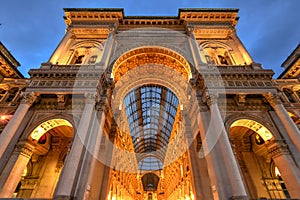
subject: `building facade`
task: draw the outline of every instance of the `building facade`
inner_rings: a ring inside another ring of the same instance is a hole
[[[299,45],[283,64],[286,69],[278,79],[274,80],[272,70],[263,69],[260,64],[255,63],[238,37],[235,28],[238,21],[238,9],[180,9],[177,17],[124,16],[123,9],[65,9],[66,33],[47,63],[42,63],[40,69],[31,69],[29,80],[24,79],[16,69],[17,62],[5,48],[1,48],[1,109],[10,111],[1,112],[1,120],[7,120],[0,136],[0,198],[47,199],[65,200],[69,199],[148,200],[183,200],[272,199],[300,199],[300,135],[298,127],[300,112],[299,72],[300,53]]]

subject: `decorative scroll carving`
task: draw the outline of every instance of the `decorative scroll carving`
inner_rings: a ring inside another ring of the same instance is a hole
[[[236,104],[237,102],[237,105],[241,106],[245,105],[246,101],[246,94],[237,94],[235,98]]]
[[[67,101],[67,95],[65,94],[57,94],[57,98],[58,108],[59,109],[61,110],[65,108],[65,105]]]

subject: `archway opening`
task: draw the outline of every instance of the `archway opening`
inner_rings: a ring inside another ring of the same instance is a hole
[[[180,154],[178,149],[186,144],[186,139],[183,135],[184,133],[180,132],[182,115],[179,100],[175,93],[170,89],[161,85],[152,83],[148,84],[140,85],[128,91],[124,98],[120,108],[124,114],[122,118],[126,128],[123,130],[118,129],[115,143],[118,147],[118,151],[114,152],[116,160],[113,162],[114,170],[112,170],[112,179],[108,198],[122,199],[124,195],[128,199],[141,200],[146,200],[150,199],[157,200],[172,200],[192,198],[193,194],[192,190],[190,166],[188,155],[186,151]],[[119,149],[126,150],[126,153],[119,151]],[[137,169],[135,170],[128,170],[129,169]]]
[[[289,198],[289,196],[283,181],[279,175],[278,177],[278,171],[274,171],[276,167],[272,158],[269,153],[268,146],[269,141],[274,139],[274,137],[270,130],[265,126],[258,122],[250,119],[239,119],[233,123],[230,127],[230,137],[233,143],[236,154],[237,159],[240,167],[251,198],[256,199],[260,198],[281,199]]]
[[[52,198],[57,183],[69,148],[73,137],[74,131],[72,124],[67,120],[59,118],[55,118],[44,122],[35,127],[29,136],[28,139],[34,148],[31,156],[23,166],[25,168],[18,185],[14,194],[15,197],[28,198]]]

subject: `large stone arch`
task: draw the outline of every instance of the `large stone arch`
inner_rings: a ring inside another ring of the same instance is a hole
[[[249,114],[241,113],[239,114],[234,114],[228,117],[225,124],[231,139],[233,149],[234,149],[236,158],[238,162],[246,184],[251,199],[257,199],[262,197],[275,199],[285,197],[287,187],[288,192],[293,191],[284,182],[289,182],[289,178],[285,176],[281,177],[280,173],[285,171],[281,164],[284,160],[281,156],[289,154],[287,149],[283,148],[284,144],[283,140],[277,130],[266,120],[259,116]],[[277,152],[281,152],[286,151],[282,154],[278,153],[275,157],[274,155],[274,145],[277,146]],[[280,178],[275,175],[275,166],[278,167]],[[264,137],[262,133],[271,134],[271,137]],[[272,185],[276,185],[276,190],[272,189]]]
[[[148,65],[140,66],[131,70],[123,76],[121,78],[116,84],[113,92],[111,104],[113,114],[117,123],[119,127],[127,132],[129,131],[126,126],[126,124],[123,119],[126,119],[126,116],[123,104],[123,100],[127,93],[133,89],[143,85],[160,85],[165,87],[171,90],[178,98],[183,120],[189,124],[184,126],[184,130],[181,134],[185,134],[188,139],[187,144],[187,148],[188,148],[195,136],[198,130],[194,130],[195,126],[190,121],[195,121],[192,115],[199,112],[198,104],[195,104],[196,100],[196,95],[194,90],[190,87],[188,82],[183,77],[180,73],[170,68],[163,65],[153,64],[146,64]],[[186,151],[186,149],[180,149],[177,154],[178,156]],[[169,145],[169,146],[173,146],[173,140]]]
[[[140,47],[128,50],[118,57],[111,61],[107,70],[108,76],[114,78],[115,82],[119,80],[121,76],[131,69],[132,69],[141,65],[150,64],[164,64],[164,65],[174,69],[182,74],[185,78],[187,80],[191,79],[195,72],[194,66],[191,63],[190,59],[183,56],[177,52],[171,49],[160,46],[140,46]]]
[[[16,158],[15,160],[10,160],[12,165],[12,169],[5,182],[0,196],[6,197],[16,195],[16,197],[29,198],[29,197],[40,198],[52,198],[54,194],[56,185],[61,173],[61,171],[65,161],[66,155],[74,137],[74,123],[70,116],[66,115],[48,115],[33,123],[27,128],[15,147],[14,151]]]
[[[142,85],[149,84],[156,84],[161,85],[168,88],[174,92],[178,98],[182,109],[186,109],[190,108],[190,99],[189,99],[194,91],[189,87],[189,83],[176,71],[169,68],[163,65],[153,64],[149,64],[141,66],[133,70],[132,70],[125,75],[116,83],[113,94],[112,103],[112,108],[118,110],[120,105],[126,94],[132,89]]]
[[[169,29],[163,28],[152,27],[150,28],[137,28],[121,32],[115,35],[116,46],[115,51],[110,59],[108,67],[113,63],[120,57],[126,53],[132,50],[141,48],[146,47],[158,47],[171,50],[176,53],[183,56],[191,65],[194,65],[194,61],[191,50],[189,45],[187,45],[191,39],[188,35],[181,32]]]

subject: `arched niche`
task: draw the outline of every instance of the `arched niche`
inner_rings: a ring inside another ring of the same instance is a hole
[[[228,125],[230,127],[229,132],[230,137],[234,151],[245,181],[251,199],[268,198],[286,198],[289,196],[284,196],[289,193],[283,189],[284,185],[282,180],[274,174],[274,163],[268,145],[276,139],[280,139],[274,133],[273,129],[268,126],[262,125],[267,123],[252,117],[251,120],[248,114],[243,117],[234,118]],[[270,186],[276,186],[276,188],[272,187]]]
[[[66,64],[87,65],[91,65],[101,61],[103,50],[103,45],[101,42],[93,40],[84,40],[86,41],[81,41],[74,44],[65,52],[62,52],[62,54],[60,58],[57,62],[59,64]]]
[[[207,64],[224,65],[234,65],[237,63],[236,62],[232,54],[232,48],[226,44],[221,42],[213,41],[215,42],[207,42],[201,43],[199,46],[201,59],[206,61]]]
[[[69,148],[74,134],[74,128],[70,121],[63,118],[59,118],[57,117],[41,121],[31,129],[30,133],[27,138],[27,142],[31,147],[33,152],[32,152],[31,156],[24,159],[20,159],[14,164],[24,171],[15,181],[21,182],[21,187],[17,187],[15,194],[15,197],[30,198],[52,198],[58,180]],[[23,156],[21,153],[19,157]]]

